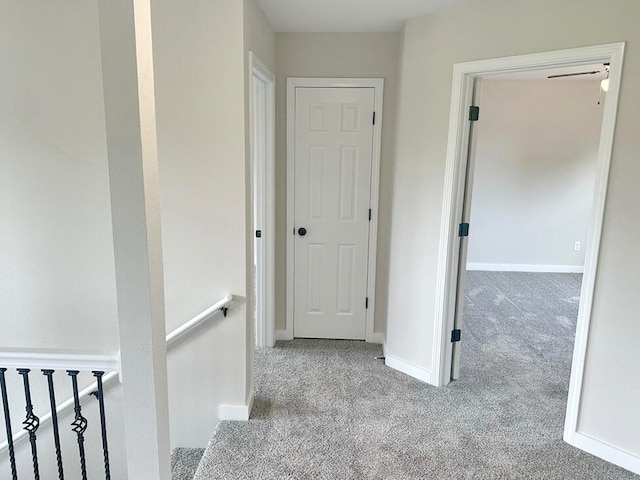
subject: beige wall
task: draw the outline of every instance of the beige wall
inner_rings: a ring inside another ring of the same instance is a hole
[[[286,101],[286,77],[383,77],[385,81],[381,161],[379,223],[377,262],[375,331],[384,333],[387,307],[387,282],[389,263],[390,215],[391,210],[393,159],[395,132],[398,56],[398,34],[327,34],[281,33],[277,35],[276,90],[276,226],[277,232],[276,245],[276,329],[285,330],[286,296]]]
[[[253,51],[264,64],[273,72],[275,71],[276,57],[276,35],[264,13],[258,5],[255,0],[244,0],[244,30],[245,52],[248,56],[248,51]],[[248,66],[248,57],[245,63]]]
[[[481,110],[481,120],[476,124],[477,136],[471,212],[471,231],[467,261],[471,264],[489,264],[499,268],[503,265],[525,265],[540,269],[549,266],[560,268],[583,266],[595,184],[596,166],[604,102],[600,102],[601,92],[599,80],[492,80],[488,78],[482,80],[481,96],[477,102]],[[581,251],[574,251],[574,241],[580,241]]]
[[[247,393],[247,359],[246,266],[245,175],[243,3],[233,0],[175,2],[161,0],[153,3],[154,48],[162,217],[167,331],[177,327],[229,293],[236,297],[227,317],[216,315],[207,324],[175,344],[168,354],[170,420],[172,447],[205,446],[217,422],[219,405],[244,405]]]
[[[634,0],[584,1],[564,0],[488,0],[484,2],[468,1],[437,14],[409,21],[406,25],[402,61],[394,187],[389,303],[388,348],[390,353],[426,369],[431,370],[435,288],[453,63],[457,62],[623,41],[627,44],[602,241],[579,424],[580,432],[640,456],[640,418],[637,407],[640,402],[640,349],[640,322],[636,321],[637,273],[640,266],[640,252],[636,247],[640,224],[637,207],[640,203],[637,113],[640,109],[640,92],[636,86],[640,77],[640,30],[636,24],[640,15],[640,3]]]
[[[36,1],[3,2],[0,8],[0,126],[0,329],[0,347],[51,348],[87,348],[116,351],[119,347],[111,216],[97,7],[93,2],[72,6],[42,4]]]

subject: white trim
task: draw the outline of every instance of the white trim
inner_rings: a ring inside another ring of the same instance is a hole
[[[406,374],[423,382],[431,384],[431,372],[410,362],[405,361],[386,353],[385,356],[385,365],[396,370]]]
[[[614,135],[624,51],[624,42],[604,45],[454,64],[448,145],[446,163],[437,283],[433,354],[432,363],[434,385],[448,384],[451,361],[451,345],[446,334],[453,324],[456,286],[456,274],[458,266],[457,250],[459,243],[456,229],[460,216],[464,188],[461,184],[466,160],[461,146],[465,144],[465,133],[468,129],[466,118],[469,95],[473,78],[488,75],[547,68],[610,62],[610,86],[604,107],[592,214],[587,242],[581,300],[579,309],[564,434],[565,441],[573,444],[575,439],[582,389],[596,274]]]
[[[601,47],[607,52],[610,65],[610,84],[604,107],[598,158],[598,167],[589,232],[586,244],[585,273],[583,277],[581,298],[579,309],[568,400],[567,413],[565,419],[565,434],[569,439],[577,429],[590,329],[590,323],[604,217],[609,176],[615,131],[625,44],[619,43]]]
[[[34,370],[40,369],[94,371],[117,372],[119,369],[119,357],[118,353],[108,354],[84,354],[49,351],[31,351],[5,350],[0,352],[0,366],[7,368],[26,368]]]
[[[253,52],[249,52],[249,106],[250,118],[249,122],[252,189],[253,194],[259,192],[262,223],[259,227],[263,233],[260,244],[260,258],[255,260],[263,263],[257,272],[256,325],[256,347],[273,347],[276,339],[275,330],[275,75]],[[255,77],[264,82],[266,89],[266,111],[259,110],[266,120],[265,131],[266,158],[264,164],[260,170],[262,174],[260,180],[256,186],[256,171],[258,167],[254,163],[254,122],[256,113],[255,108],[254,85]],[[254,219],[254,227],[259,228],[255,224],[255,214]]]
[[[385,335],[383,332],[373,332],[370,337],[366,340],[367,342],[376,344],[380,344],[384,345],[386,340]]]
[[[640,457],[633,454],[591,437],[582,433],[576,432],[572,442],[567,442],[575,447],[585,451],[597,457],[626,469],[632,472],[640,475]]]
[[[285,340],[283,341],[293,340],[293,333],[292,329],[290,332],[288,329],[283,330],[279,329],[277,330],[276,331],[276,340]]]
[[[366,311],[366,322],[365,341],[373,343],[378,343],[379,338],[374,331],[375,303],[376,262],[379,200],[379,189],[382,131],[384,78],[297,78],[289,77],[287,81],[287,198],[287,230],[286,256],[287,260],[286,285],[286,339],[293,339],[294,299],[294,237],[291,233],[294,227],[294,219],[295,177],[294,173],[295,119],[295,87],[324,88],[374,88],[375,96],[374,110],[376,114],[376,122],[373,128],[373,141],[370,207],[372,211],[372,217],[369,223],[369,239],[367,293],[369,300],[368,307]]]
[[[234,405],[219,405],[219,421],[247,421],[249,420],[254,400],[254,394],[255,393],[251,392],[247,400],[247,404],[238,406]]]
[[[467,263],[466,268],[467,271],[488,271],[511,272],[538,272],[543,273],[547,272],[552,273],[584,273],[584,266],[566,265],[546,265],[524,264],[504,264],[482,263]]]

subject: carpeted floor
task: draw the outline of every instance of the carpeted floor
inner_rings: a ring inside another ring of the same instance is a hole
[[[638,479],[634,475],[563,443],[562,432],[581,275],[470,272],[468,276],[466,324],[463,331],[461,379],[442,389],[431,387],[385,366],[372,358],[381,354],[381,347],[362,342],[303,340],[277,343],[276,348],[259,350],[256,355],[256,397],[250,422],[222,422],[205,452],[194,479],[520,479]]]
[[[204,448],[175,448],[171,455],[171,466],[172,480],[192,480],[195,474],[204,452]]]

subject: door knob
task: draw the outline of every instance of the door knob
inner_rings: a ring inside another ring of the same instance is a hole
[[[299,228],[298,231],[299,236],[305,236],[307,232],[308,231],[304,228]]]

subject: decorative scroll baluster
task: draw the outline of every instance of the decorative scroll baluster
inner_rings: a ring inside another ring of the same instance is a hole
[[[11,425],[10,414],[7,391],[5,375],[7,368],[0,368],[0,391],[2,398],[8,447],[12,476],[12,480],[17,480],[17,474],[15,457],[12,430]]]
[[[49,393],[53,429],[55,449],[56,449],[56,455],[59,480],[63,480],[64,478],[59,432],[59,428],[57,414],[57,405],[55,397],[53,378],[54,370],[45,369],[41,371],[47,378]]]
[[[25,400],[27,417],[23,423],[24,429],[28,431],[31,445],[33,467],[35,480],[39,480],[40,479],[38,462],[36,440],[36,432],[39,426],[39,419],[33,412],[33,407],[31,399],[31,395],[28,375],[31,369],[17,369],[18,373],[23,376],[23,381],[25,393]]]
[[[87,480],[85,451],[84,446],[84,433],[87,428],[87,419],[81,415],[81,408],[78,390],[77,376],[80,371],[74,370],[67,370],[68,375],[71,377],[72,381],[74,401],[74,406],[75,418],[71,425],[73,426],[73,430],[77,435],[77,437],[80,459],[82,479]]]
[[[104,372],[100,371],[92,371],[93,374],[97,381],[97,391],[93,393],[96,397],[99,403],[100,418],[101,424],[102,437],[103,453],[104,457],[105,479],[110,480],[110,470],[108,446],[106,424],[106,420],[104,400],[103,382],[102,379]]]

